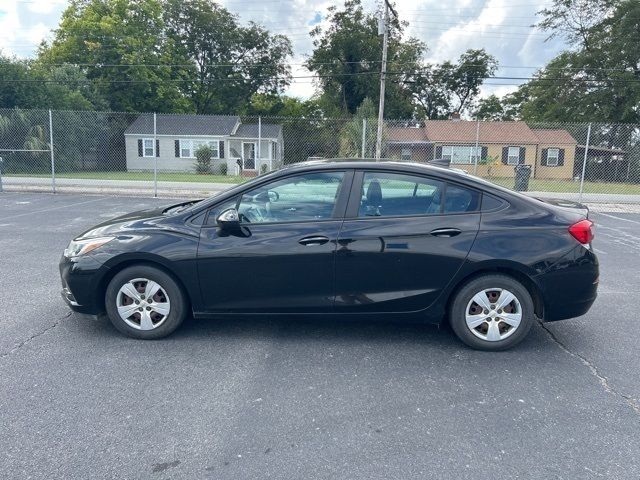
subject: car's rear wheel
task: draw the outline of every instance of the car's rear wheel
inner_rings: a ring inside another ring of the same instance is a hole
[[[129,336],[142,339],[156,339],[169,335],[180,325],[186,316],[188,304],[181,288],[171,276],[159,269],[145,265],[140,265],[127,268],[116,274],[107,287],[105,295],[105,304],[108,316],[113,325],[121,332]]]
[[[504,350],[512,347],[524,339],[535,319],[534,306],[531,296],[526,288],[516,280],[506,275],[488,274],[471,280],[460,289],[455,296],[451,306],[449,319],[452,327],[457,336],[466,344],[476,349],[489,351]]]

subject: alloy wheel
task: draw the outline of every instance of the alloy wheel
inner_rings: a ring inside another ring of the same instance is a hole
[[[520,302],[514,294],[508,290],[500,288],[489,288],[476,293],[469,302],[465,311],[466,324],[470,331],[477,337],[487,341],[494,342],[506,339],[516,331],[522,320],[522,308]]]
[[[170,300],[164,288],[155,281],[145,278],[135,278],[122,285],[118,292],[116,300],[116,307],[121,318],[130,326],[139,330],[152,330],[157,328],[164,323],[170,312]]]

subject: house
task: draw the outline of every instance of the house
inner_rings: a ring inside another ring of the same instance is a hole
[[[281,125],[269,124],[242,124],[239,116],[167,114],[156,114],[156,132],[154,138],[154,119],[152,115],[141,115],[125,130],[126,158],[127,171],[146,171],[153,170],[157,159],[157,169],[161,172],[193,172],[196,159],[195,152],[202,145],[208,145],[212,151],[212,173],[220,173],[225,171],[221,165],[226,165],[226,175],[238,175],[241,169],[244,176],[253,176],[265,170],[271,170],[282,163],[283,155],[283,133]]]
[[[440,158],[450,160],[453,166],[481,176],[510,177],[514,175],[514,167],[519,164],[531,165],[532,177],[540,179],[572,179],[577,143],[567,131],[562,129],[532,129],[524,122],[482,122],[453,119],[451,120],[426,120],[423,125],[391,128],[387,131],[386,157],[414,161],[427,161]]]

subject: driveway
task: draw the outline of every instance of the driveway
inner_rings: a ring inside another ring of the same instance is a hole
[[[0,470],[7,479],[50,478],[381,479],[440,478],[463,479],[640,478],[640,398],[638,304],[640,288],[640,214],[601,212],[592,214],[599,226],[595,245],[602,264],[601,287],[598,300],[589,314],[577,319],[534,327],[529,337],[514,350],[495,354],[467,350],[447,328],[387,322],[292,318],[189,321],[170,338],[158,341],[137,341],[120,336],[106,320],[70,314],[60,298],[57,260],[71,237],[102,219],[160,203],[164,200],[67,195],[0,193]]]

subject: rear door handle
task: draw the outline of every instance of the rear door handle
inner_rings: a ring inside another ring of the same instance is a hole
[[[461,230],[454,228],[441,228],[433,230],[429,233],[433,236],[444,237],[453,237],[459,235],[461,232]]]
[[[325,236],[307,236],[309,237],[304,237],[299,240],[298,243],[302,245],[309,246],[317,246],[322,245],[328,242],[329,238]]]

